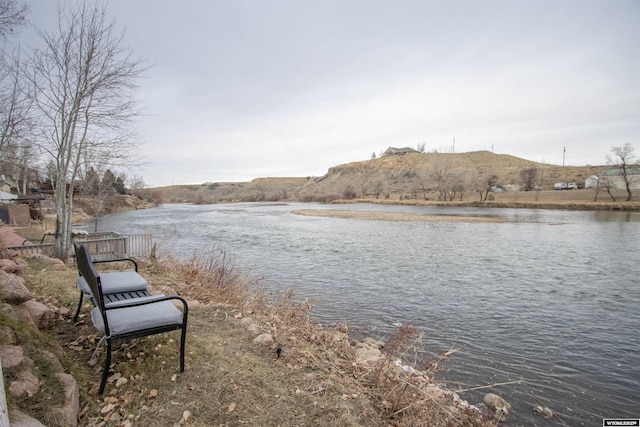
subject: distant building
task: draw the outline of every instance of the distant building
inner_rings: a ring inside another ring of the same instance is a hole
[[[625,182],[620,169],[616,168],[617,169],[612,169],[606,170],[601,173],[600,178],[605,177],[608,179],[609,184],[611,188],[622,189],[626,189]],[[627,168],[627,173],[630,178],[630,189],[640,189],[640,168]]]
[[[418,151],[412,148],[408,147],[401,148],[389,147],[383,154],[383,156],[398,155],[403,155],[411,153],[418,153]]]
[[[598,187],[599,177],[594,175],[592,175],[585,180],[585,184],[584,188],[587,189],[592,188],[596,188]]]

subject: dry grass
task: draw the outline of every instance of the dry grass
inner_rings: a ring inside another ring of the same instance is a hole
[[[400,426],[413,425],[436,426],[487,425],[488,421],[477,411],[465,405],[452,405],[453,399],[459,399],[455,394],[434,385],[438,373],[446,361],[456,350],[451,350],[433,355],[427,353],[422,343],[423,335],[416,329],[408,325],[402,325],[392,332],[385,344],[382,358],[372,367],[358,364],[360,381],[381,416],[391,424]]]

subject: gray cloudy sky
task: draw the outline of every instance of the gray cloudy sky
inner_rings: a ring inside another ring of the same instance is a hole
[[[141,82],[139,96],[146,110],[138,130],[145,143],[139,151],[149,164],[135,173],[152,186],[219,181],[243,181],[266,176],[322,176],[331,166],[367,159],[390,146],[416,146],[424,141],[427,150],[451,150],[455,137],[455,152],[487,150],[553,164],[562,164],[566,146],[566,165],[604,164],[611,147],[631,143],[640,151],[640,3],[636,0],[514,0],[420,1],[316,0],[278,1],[110,0],[108,11],[126,31],[124,42],[153,65]],[[32,22],[43,29],[56,24],[55,3],[50,0],[30,0]]]

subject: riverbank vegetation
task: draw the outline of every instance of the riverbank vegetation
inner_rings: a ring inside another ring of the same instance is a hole
[[[58,316],[53,331],[19,335],[20,344],[35,348],[47,347],[61,354],[65,370],[75,377],[80,389],[80,425],[130,426],[177,425],[272,425],[415,426],[496,425],[483,413],[460,403],[456,395],[436,387],[438,370],[452,353],[449,348],[442,352],[422,348],[420,333],[409,326],[399,328],[382,343],[362,337],[347,324],[324,326],[317,324],[312,316],[313,301],[299,301],[292,292],[275,295],[261,289],[259,281],[248,275],[222,250],[213,248],[192,253],[183,260],[169,258],[140,262],[140,271],[156,293],[176,293],[190,301],[186,371],[179,375],[177,367],[177,339],[171,333],[124,343],[114,352],[112,370],[105,396],[96,395],[104,353],[91,324],[88,307],[84,307],[80,321],[75,325],[71,319],[78,295],[73,284],[77,275],[74,266],[55,270],[42,259],[28,259],[27,285],[41,302],[57,309]],[[47,425],[56,425],[56,419],[49,419],[45,395],[26,399],[9,401],[11,407],[17,407],[44,420]],[[21,229],[26,239],[40,232]],[[96,346],[100,348],[92,364],[88,363]],[[272,341],[257,340],[264,335],[272,336]]]

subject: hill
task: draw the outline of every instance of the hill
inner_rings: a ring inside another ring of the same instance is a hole
[[[402,155],[393,155],[331,167],[323,177],[256,178],[250,182],[218,183],[204,183],[200,185],[179,185],[144,190],[142,196],[160,202],[214,203],[221,202],[298,200],[327,202],[339,199],[368,198],[393,200],[425,198],[433,200],[439,198],[433,176],[446,170],[448,174],[455,175],[460,182],[459,192],[468,200],[479,200],[474,192],[482,187],[487,177],[495,177],[495,184],[505,188],[516,189],[523,185],[521,173],[525,169],[535,170],[539,177],[537,184],[542,190],[552,190],[554,182],[575,182],[582,186],[588,177],[599,174],[608,166],[561,166],[538,163],[513,156],[485,151],[462,153],[413,153]],[[587,199],[593,199],[593,193],[589,192]]]

